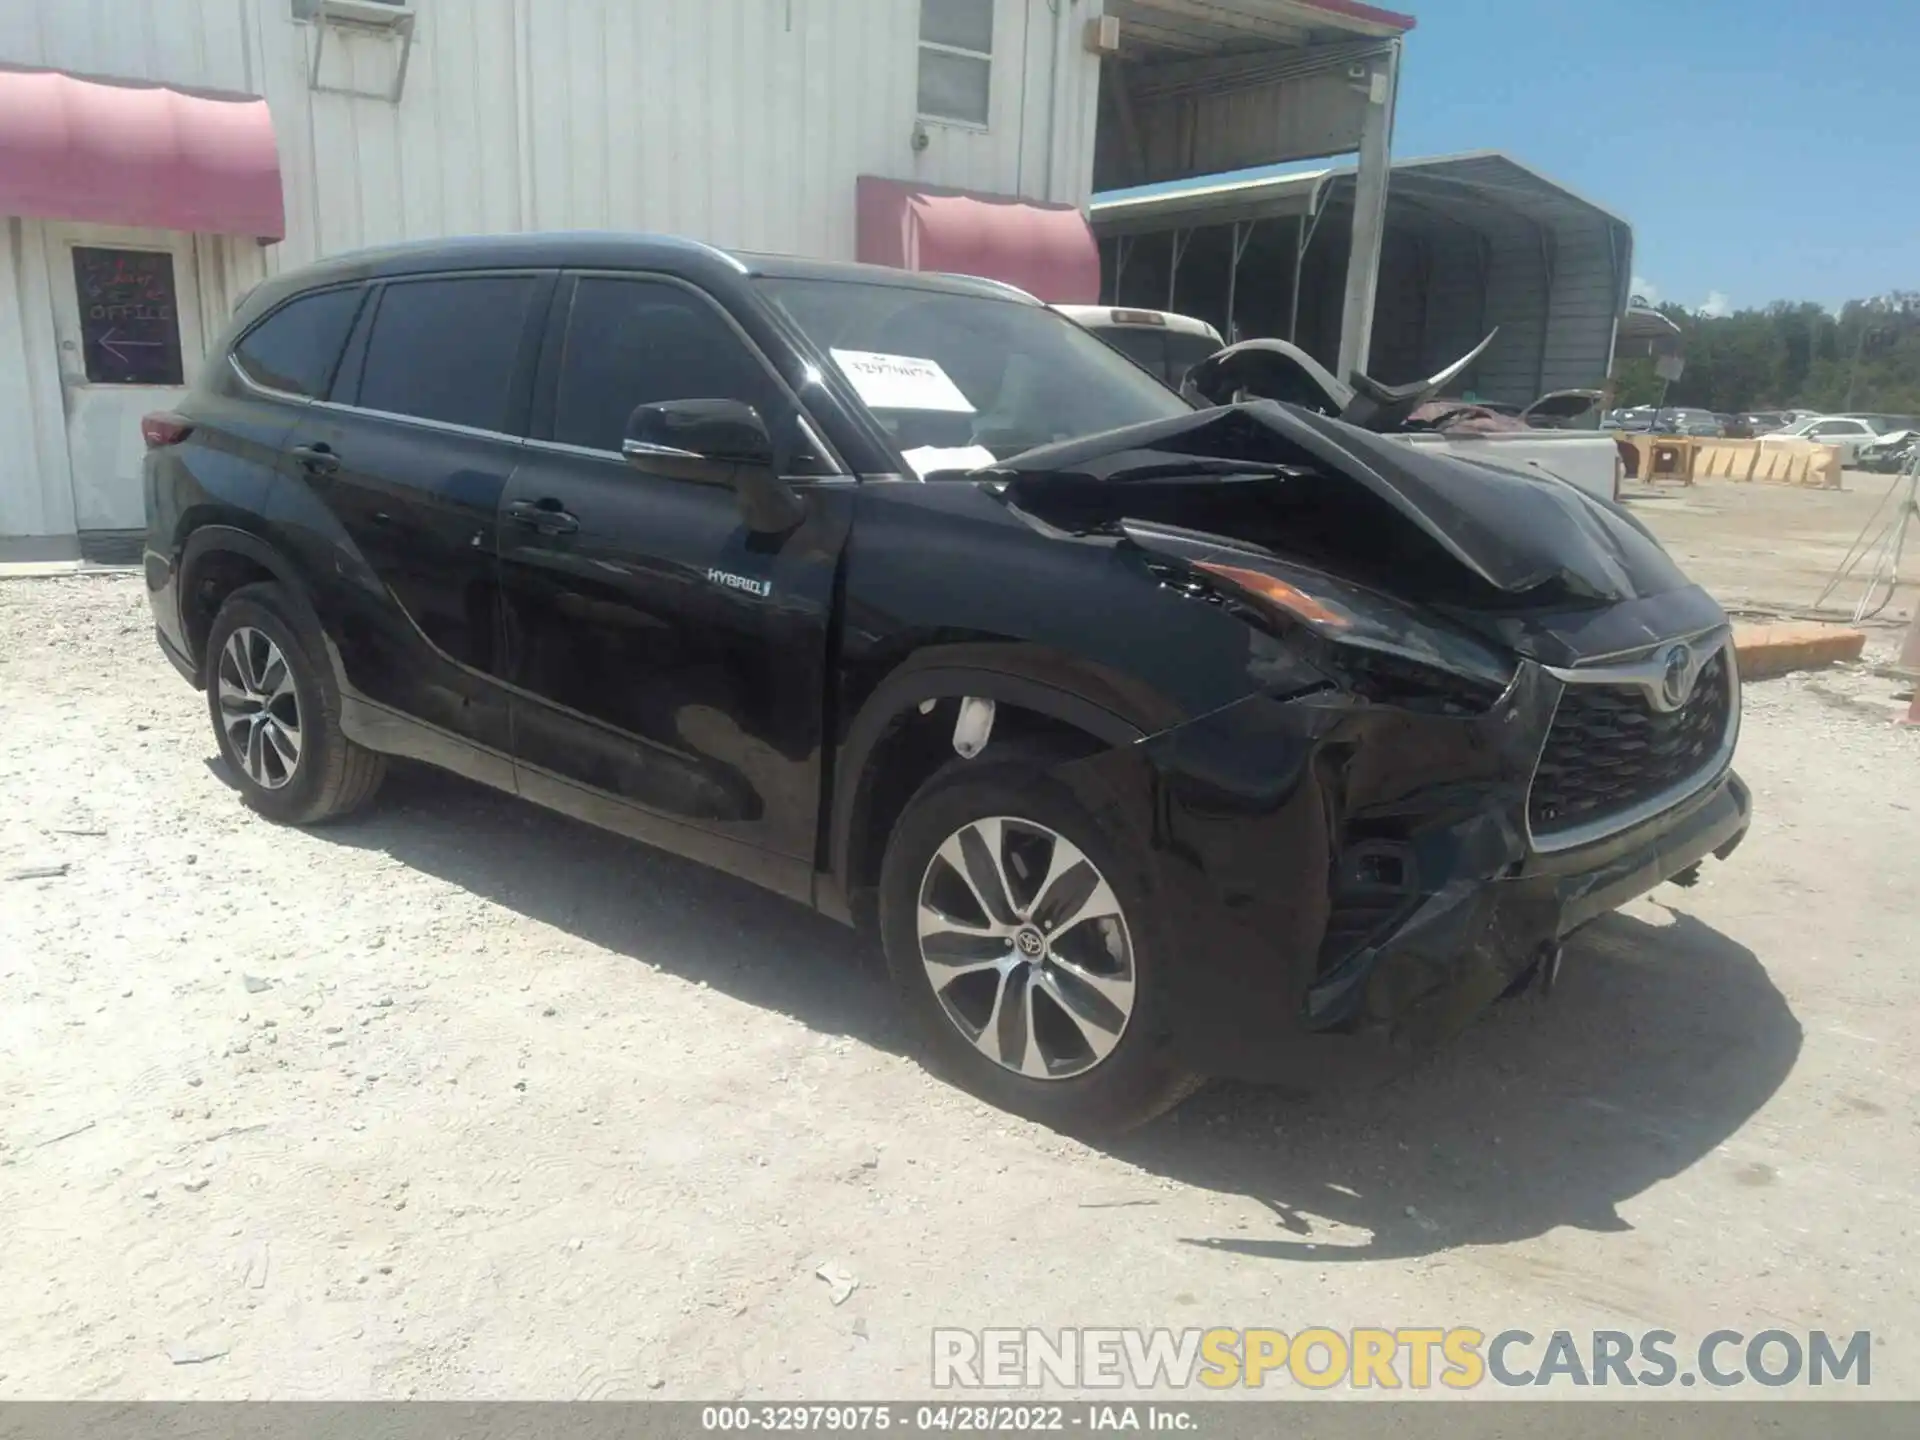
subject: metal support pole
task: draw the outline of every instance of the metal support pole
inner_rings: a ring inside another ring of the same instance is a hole
[[[1113,302],[1115,306],[1123,306],[1123,283],[1126,264],[1132,248],[1130,236],[1121,235],[1116,237],[1116,257]]]
[[[1539,342],[1536,358],[1534,393],[1536,400],[1544,392],[1545,368],[1552,326],[1557,269],[1557,245],[1554,235],[1543,227],[1538,237],[1544,285],[1543,309]]]
[[[1354,209],[1338,357],[1337,373],[1343,378],[1364,370],[1368,362],[1377,294],[1378,270],[1383,241],[1390,165],[1390,143],[1400,44],[1395,41],[1384,68],[1370,71],[1357,166]]]
[[[1232,226],[1232,258],[1229,269],[1227,301],[1225,323],[1225,338],[1229,345],[1235,342],[1234,319],[1237,285],[1237,274],[1241,252],[1241,222],[1235,221]]]
[[[1237,274],[1244,252],[1251,240],[1258,221],[1250,221],[1244,223],[1236,221],[1233,225],[1232,238],[1232,256],[1229,274],[1225,338],[1229,344],[1236,343],[1235,314],[1237,287]]]
[[[1287,340],[1291,343],[1298,343],[1297,331],[1300,293],[1303,277],[1304,256],[1311,244],[1324,211],[1322,190],[1317,184],[1309,198],[1309,213],[1297,221],[1295,233],[1295,251],[1292,292],[1290,298]]]
[[[1173,233],[1172,252],[1168,280],[1166,311],[1174,312],[1175,305],[1177,274],[1192,232],[1184,229],[1176,229]]]

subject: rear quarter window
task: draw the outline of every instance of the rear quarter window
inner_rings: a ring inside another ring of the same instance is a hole
[[[363,287],[352,286],[300,296],[285,304],[247,332],[234,348],[233,359],[244,374],[259,385],[309,399],[325,394],[364,295]]]

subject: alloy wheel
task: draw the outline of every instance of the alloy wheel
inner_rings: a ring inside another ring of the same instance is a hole
[[[247,777],[269,791],[282,788],[292,780],[301,754],[302,736],[299,703],[291,671],[279,647],[263,631],[245,626],[234,629],[223,647],[216,677],[220,724]]]
[[[1130,933],[1118,899],[1104,876],[1077,846],[1045,825],[1011,817],[986,817],[959,827],[936,851],[923,874],[916,911],[920,953],[931,987],[948,1019],[977,1051],[1003,1068],[1035,1080],[1062,1080],[1086,1073],[1107,1058],[1122,1038],[1135,1006],[1135,966]]]

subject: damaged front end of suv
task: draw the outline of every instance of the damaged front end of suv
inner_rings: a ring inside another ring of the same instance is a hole
[[[1152,859],[1162,945],[1177,957],[1170,1030],[1189,1065],[1203,1073],[1308,1085],[1374,1071],[1455,1032],[1498,995],[1554,976],[1563,939],[1587,921],[1739,844],[1750,821],[1749,794],[1730,767],[1739,725],[1739,684],[1727,618],[1626,511],[1547,478],[1426,454],[1299,408],[1255,400],[1035,450],[997,465],[987,485],[1017,518],[1054,538],[1110,543],[1112,560],[1174,607],[1167,624],[1209,654],[1227,625],[1244,639],[1245,693],[1060,772],[1092,803],[1125,818]]]

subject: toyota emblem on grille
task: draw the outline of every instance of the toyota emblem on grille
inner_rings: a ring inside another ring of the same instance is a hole
[[[1691,694],[1696,676],[1692,653],[1686,645],[1675,645],[1665,656],[1660,688],[1660,698],[1663,708],[1670,711],[1677,710],[1685,705]]]

